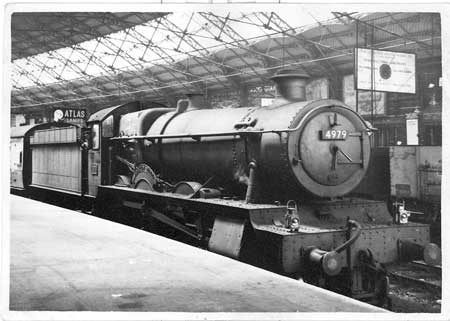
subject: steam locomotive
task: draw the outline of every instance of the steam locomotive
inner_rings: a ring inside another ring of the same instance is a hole
[[[280,95],[270,106],[227,109],[208,108],[201,95],[192,94],[178,102],[176,108],[168,108],[155,104],[143,110],[137,102],[104,109],[92,115],[86,129],[62,123],[54,123],[29,130],[22,138],[25,153],[21,183],[25,189],[56,191],[92,200],[95,215],[115,219],[119,216],[136,217],[150,230],[171,229],[214,252],[234,258],[360,299],[380,305],[386,304],[389,283],[385,266],[403,260],[423,259],[432,265],[440,261],[440,249],[430,241],[429,225],[409,222],[401,207],[392,213],[385,202],[348,196],[364,177],[369,165],[371,127],[358,114],[338,100],[305,100],[306,76],[290,70],[283,70],[272,77]]]

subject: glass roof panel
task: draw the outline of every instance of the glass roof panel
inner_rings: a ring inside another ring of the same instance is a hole
[[[312,11],[308,10],[284,11],[274,19],[271,12],[258,12],[244,13],[235,11],[227,13],[195,12],[176,12],[160,18],[111,34],[68,47],[26,58],[14,60],[12,75],[14,89],[22,89],[32,86],[39,86],[107,75],[113,75],[125,70],[136,70],[152,66],[159,66],[184,60],[189,57],[204,57],[212,53],[225,48],[235,50],[287,28],[294,28],[298,29],[333,17],[331,12]],[[275,19],[280,25],[274,25]],[[269,28],[263,25],[270,24]]]

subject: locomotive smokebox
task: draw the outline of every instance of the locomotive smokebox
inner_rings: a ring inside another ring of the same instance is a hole
[[[295,70],[289,69],[282,69],[269,79],[273,80],[276,83],[278,91],[283,98],[289,101],[293,102],[306,101],[306,82],[310,77],[306,74],[301,73]]]

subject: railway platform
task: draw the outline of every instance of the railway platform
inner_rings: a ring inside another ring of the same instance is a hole
[[[88,215],[16,196],[11,196],[10,255],[10,311],[119,311],[188,312],[384,312],[385,310],[291,279],[209,252],[143,231]]]

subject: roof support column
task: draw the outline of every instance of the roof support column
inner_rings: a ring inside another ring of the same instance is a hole
[[[240,105],[243,106],[249,106],[249,91],[247,86],[245,85],[241,85],[239,88],[239,95]]]

